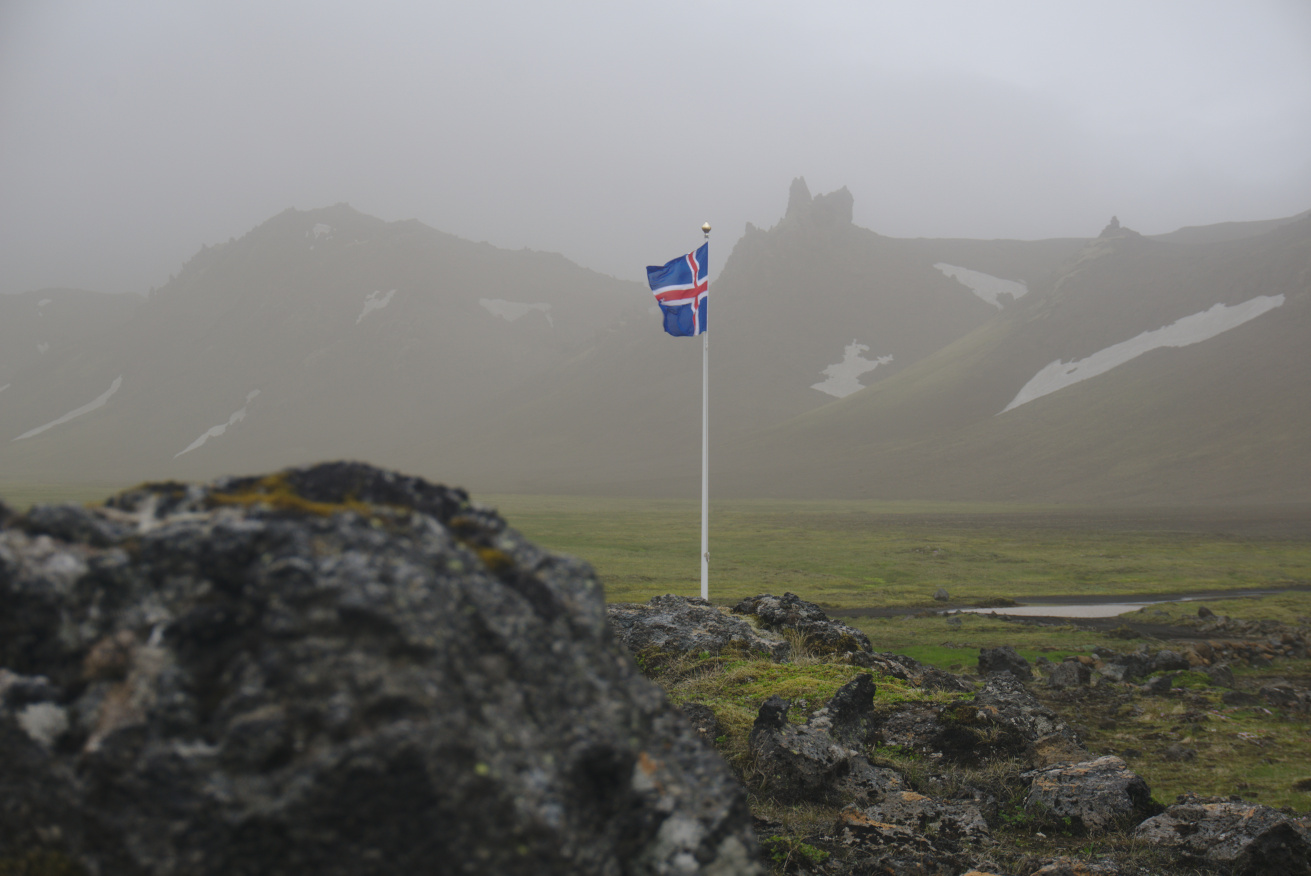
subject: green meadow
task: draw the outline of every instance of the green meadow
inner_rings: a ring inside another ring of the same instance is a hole
[[[933,607],[935,590],[945,587],[953,604],[1048,596],[1096,598],[1142,594],[1181,595],[1203,591],[1269,588],[1311,583],[1311,508],[1113,510],[917,503],[754,501],[712,503],[710,538],[711,599],[727,603],[749,595],[789,591],[831,608]],[[610,601],[644,601],[659,594],[699,595],[699,503],[690,501],[528,496],[489,496],[478,500],[497,508],[515,528],[543,546],[587,559],[597,570]]]

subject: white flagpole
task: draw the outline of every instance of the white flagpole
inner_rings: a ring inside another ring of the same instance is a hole
[[[703,327],[703,382],[702,427],[701,530],[701,597],[708,600],[709,596],[708,506],[708,328]],[[705,239],[708,241],[711,226],[707,221],[702,227]],[[708,279],[707,281],[707,302],[708,300]]]

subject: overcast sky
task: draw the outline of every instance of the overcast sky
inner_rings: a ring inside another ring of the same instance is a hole
[[[479,2],[278,2],[274,0],[0,0],[0,292],[59,286],[139,292],[164,283],[199,247],[237,237],[289,206],[306,209],[343,201],[385,220],[416,218],[440,230],[505,247],[557,251],[588,267],[630,279],[698,243],[700,222],[712,221],[721,260],[749,221],[766,228],[781,218],[791,178],[802,174],[816,193],[849,186],[857,224],[894,237],[1094,237],[1111,216],[1149,235],[1186,225],[1287,216],[1311,208],[1311,4],[1304,0],[1181,0],[866,2],[742,0],[646,3],[490,0]]]

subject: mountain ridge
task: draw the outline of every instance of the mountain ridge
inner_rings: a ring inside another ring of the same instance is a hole
[[[1202,234],[1142,236],[1114,221],[1098,238],[1019,241],[897,239],[854,225],[849,190],[813,195],[800,177],[791,184],[786,212],[771,229],[749,226],[724,260],[711,255],[711,473],[715,495],[1136,503],[1311,501],[1306,444],[1311,331],[1311,213]],[[203,247],[158,291],[100,314],[93,296],[68,348],[20,351],[25,341],[0,345],[0,461],[0,480],[135,480],[202,477],[350,457],[488,490],[694,496],[699,475],[700,342],[663,336],[645,285],[592,272],[556,254],[503,250],[432,229],[415,220],[385,221],[339,204],[311,210],[287,209],[227,243]],[[0,323],[21,341],[37,321],[35,292],[0,299],[15,316]],[[1059,363],[1043,392],[1009,410],[1020,390]],[[1242,325],[1224,322],[1266,307]]]

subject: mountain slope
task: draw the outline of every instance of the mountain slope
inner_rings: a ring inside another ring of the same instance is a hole
[[[1311,501],[1311,355],[1311,217],[1145,238],[1114,223],[1094,240],[996,241],[892,239],[852,224],[852,198],[845,189],[816,197],[797,179],[783,219],[767,231],[750,227],[725,260],[712,242],[710,324],[712,493],[717,496],[855,497],[1137,503]],[[668,338],[645,285],[595,274],[552,254],[506,251],[456,238],[414,222],[385,222],[341,206],[280,213],[238,240],[204,249],[147,302],[55,291],[1,299],[0,481],[113,481],[201,478],[336,458],[360,459],[485,491],[582,492],[695,497],[700,475],[701,339]],[[63,335],[35,336],[62,301],[68,305]]]
[[[1041,282],[1062,259],[1077,251],[1082,241],[1015,242],[907,241],[886,238],[851,224],[852,199],[846,190],[812,197],[801,179],[793,182],[786,216],[769,231],[749,227],[720,270],[712,240],[709,321],[712,456],[728,454],[760,431],[832,402],[835,395],[880,382],[988,321],[999,309],[935,266],[947,257],[972,269],[1005,270],[1010,280]],[[657,314],[608,332],[562,368],[523,385],[505,399],[480,440],[471,475],[507,490],[597,490],[658,495],[694,495],[700,470],[701,340],[664,336]],[[788,471],[793,460],[763,459],[761,471]],[[528,431],[536,437],[531,443],[517,439]]]
[[[751,468],[785,455],[804,458],[774,490],[779,494],[1049,501],[1159,502],[1206,501],[1306,501],[1311,495],[1307,450],[1311,389],[1311,221],[1301,220],[1256,237],[1204,246],[1149,241],[1122,229],[1110,229],[1070,260],[1051,284],[993,321],[893,378],[778,428],[735,457],[739,465],[719,475],[726,489],[747,490]],[[1110,348],[1135,346],[1143,351],[1108,370],[1006,409],[1042,370],[1071,371]],[[1162,329],[1240,313],[1246,301],[1254,317],[1184,346],[1150,346]],[[804,457],[803,448],[821,444],[823,457]]]
[[[509,253],[441,234],[415,222],[385,223],[340,205],[322,210],[284,212],[237,241],[203,250],[145,304],[127,326],[91,338],[76,355],[52,359],[6,390],[3,405],[4,471],[25,470],[29,477],[193,477],[343,455],[383,459],[396,434],[417,427],[431,450],[486,407],[486,400],[504,383],[549,367],[568,349],[632,307],[639,287],[581,269],[556,255],[525,252]],[[103,405],[63,422],[59,419],[105,393],[116,387]]]

